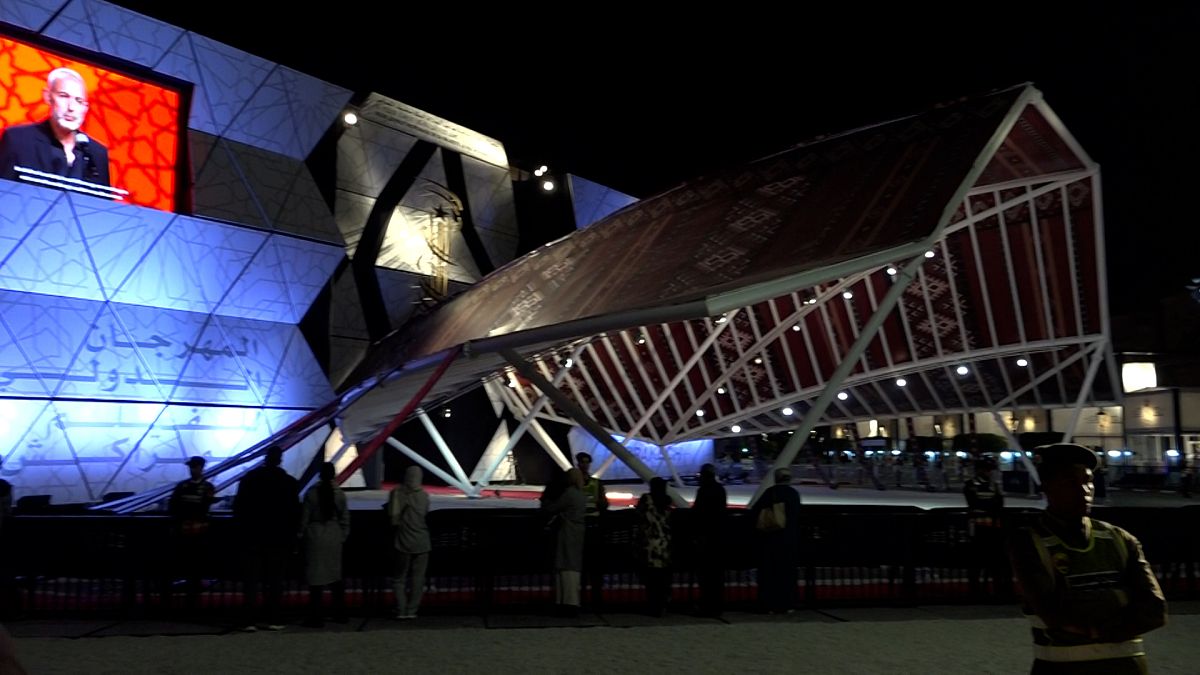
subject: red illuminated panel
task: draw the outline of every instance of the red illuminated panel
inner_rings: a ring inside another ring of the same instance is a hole
[[[83,62],[70,59],[0,35],[0,127],[42,121],[47,115],[42,96],[48,74],[57,67],[69,67],[80,73],[87,83],[90,105],[83,131],[108,148],[112,185],[130,191],[128,200],[132,203],[170,211],[174,210],[180,96],[178,92]]]

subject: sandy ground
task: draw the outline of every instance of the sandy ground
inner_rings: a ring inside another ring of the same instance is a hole
[[[94,637],[63,638],[19,637],[55,629],[46,625],[13,623],[18,653],[29,673],[252,673],[385,672],[588,673],[640,672],[753,673],[815,672],[830,673],[1026,673],[1030,664],[1027,623],[1010,608],[972,607],[930,607],[902,609],[837,609],[799,612],[785,618],[733,613],[721,621],[669,616],[662,620],[629,615],[586,616],[576,621],[524,616],[478,617],[427,617],[404,623],[371,619],[320,631],[292,627],[280,633],[161,635],[137,638],[138,633],[212,631],[211,627],[176,624],[80,624],[74,629]],[[1153,673],[1200,673],[1200,614],[1174,614],[1169,626],[1146,637]]]

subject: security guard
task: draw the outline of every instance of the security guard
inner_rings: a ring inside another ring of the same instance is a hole
[[[983,457],[975,462],[975,476],[964,484],[964,493],[968,508],[968,533],[971,543],[971,560],[968,578],[971,594],[975,596],[984,595],[981,573],[984,568],[990,572],[995,585],[995,592],[1005,594],[1011,591],[1011,573],[1008,568],[1001,520],[1004,506],[1004,495],[994,478],[995,461],[990,457]]]
[[[1101,675],[1148,672],[1141,634],[1166,624],[1166,601],[1137,539],[1123,529],[1089,517],[1093,491],[1092,474],[1098,459],[1091,450],[1075,444],[1056,444],[1036,449],[1036,458],[1048,508],[1032,518],[1026,526],[1014,530],[1009,545],[1014,572],[1021,587],[1025,613],[1032,625],[1035,658],[1031,673]]]

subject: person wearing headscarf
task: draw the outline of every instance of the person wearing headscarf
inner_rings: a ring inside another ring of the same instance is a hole
[[[545,510],[555,516],[555,551],[554,568],[556,573],[555,598],[559,612],[566,616],[577,616],[580,610],[580,589],[585,531],[586,498],[583,491],[585,478],[579,468],[571,468],[565,473],[566,487],[554,500],[546,505]]]
[[[692,517],[699,583],[701,613],[708,616],[718,616],[722,613],[724,583],[724,532],[727,508],[727,497],[725,488],[718,480],[716,467],[709,462],[701,466],[699,486],[692,508]]]
[[[396,602],[395,619],[415,619],[423,593],[429,556],[432,546],[426,519],[430,502],[428,493],[422,488],[423,474],[421,467],[411,466],[406,469],[402,484],[395,487],[389,494],[388,513],[394,532],[393,545],[396,552],[396,565],[393,585]]]

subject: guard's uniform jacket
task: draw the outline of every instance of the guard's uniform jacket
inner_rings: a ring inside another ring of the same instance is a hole
[[[1081,529],[1045,513],[1035,516],[1027,526],[1016,528],[1009,543],[1014,572],[1021,587],[1025,614],[1032,624],[1036,673],[1138,673],[1146,670],[1141,634],[1165,624],[1165,599],[1137,539],[1123,529],[1101,521],[1084,518]]]

